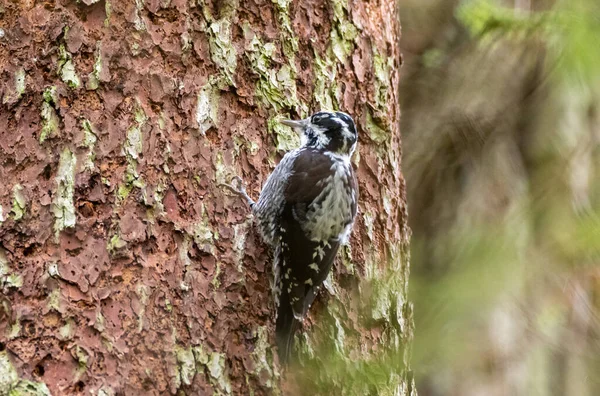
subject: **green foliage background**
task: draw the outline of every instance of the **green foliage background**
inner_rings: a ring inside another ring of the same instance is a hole
[[[600,3],[592,0],[566,1],[495,1],[489,0],[420,2],[403,0],[401,5],[406,63],[402,85],[404,150],[403,161],[409,192],[409,218],[413,230],[410,289],[415,306],[415,344],[412,359],[420,395],[600,395],[600,267],[600,48]]]

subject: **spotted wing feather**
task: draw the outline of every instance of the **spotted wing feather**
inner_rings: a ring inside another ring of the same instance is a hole
[[[317,293],[330,271],[341,242],[339,233],[337,229],[326,235],[322,234],[320,239],[306,234],[306,221],[327,221],[315,214],[315,207],[320,207],[327,199],[329,194],[341,193],[337,191],[326,191],[332,188],[331,178],[335,173],[335,164],[331,157],[315,150],[304,150],[295,160],[289,182],[285,190],[285,202],[280,219],[280,251],[278,277],[276,283],[280,285],[280,301],[276,326],[277,339],[281,361],[287,360],[293,342],[294,332],[299,328],[301,319],[305,316]],[[357,211],[353,202],[351,210],[352,214],[347,215],[352,219]],[[355,183],[353,174],[348,174],[348,183]]]

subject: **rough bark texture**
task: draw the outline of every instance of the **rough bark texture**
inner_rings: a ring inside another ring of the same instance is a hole
[[[0,300],[0,395],[14,389],[33,393],[114,395],[129,394],[260,394],[292,390],[415,393],[407,366],[412,335],[412,309],[406,298],[408,269],[405,187],[400,171],[399,113],[396,88],[400,63],[398,17],[393,0],[279,0],[219,1],[151,0],[121,1],[24,0],[0,3],[0,99]],[[277,116],[299,117],[321,108],[339,108],[354,115],[360,130],[360,153],[355,158],[361,190],[360,215],[353,234],[351,247],[345,250],[326,291],[319,297],[300,343],[300,362],[293,375],[282,376],[273,356],[274,309],[270,294],[270,257],[253,228],[246,203],[217,186],[235,174],[244,177],[254,198],[283,151],[299,144],[291,130],[276,124]],[[368,376],[362,369],[378,363],[376,374]]]

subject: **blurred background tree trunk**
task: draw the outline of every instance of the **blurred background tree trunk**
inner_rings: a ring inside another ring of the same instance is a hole
[[[415,314],[416,330],[413,359],[420,396],[483,395],[591,396],[600,394],[600,324],[599,317],[600,209],[600,48],[598,44],[600,5],[597,1],[511,0],[439,0],[428,2],[401,0],[405,64],[401,86],[403,117],[403,169],[407,179],[412,245],[411,297],[417,307]]]
[[[397,89],[399,81],[399,20],[394,0],[270,0],[148,0],[144,1],[72,0],[22,1],[0,4],[0,99],[0,392],[20,389],[35,394],[137,395],[142,394],[267,394],[285,389],[308,394],[335,392],[415,394],[408,365],[412,335],[412,308],[407,299],[408,271],[408,236],[404,181],[400,172],[399,111]],[[349,248],[345,249],[301,336],[299,363],[284,380],[274,361],[273,339],[274,319],[269,283],[271,258],[253,228],[247,205],[218,186],[237,174],[245,179],[254,198],[281,155],[300,143],[291,130],[278,124],[279,117],[303,117],[316,110],[339,108],[353,115],[360,129],[360,149],[355,159],[361,191],[360,213]]]

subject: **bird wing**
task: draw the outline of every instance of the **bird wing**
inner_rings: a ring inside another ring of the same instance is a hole
[[[303,150],[294,161],[292,172],[284,191],[285,203],[279,219],[279,243],[276,250],[275,282],[277,286],[275,292],[278,297],[278,306],[276,324],[276,337],[280,362],[285,364],[289,358],[294,342],[294,334],[300,328],[302,320],[314,300],[319,289],[329,272],[340,244],[338,239],[332,238],[326,241],[312,241],[307,235],[303,227],[307,219],[307,212],[311,204],[323,198],[321,194],[325,182],[331,174],[332,161],[329,157],[312,150]]]
[[[285,204],[281,217],[281,262],[280,275],[282,288],[281,292],[289,294],[289,302],[294,314],[298,318],[304,317],[313,301],[319,288],[329,273],[341,241],[333,237],[327,240],[317,241],[309,239],[302,224],[307,220],[307,212],[311,204],[323,198],[323,185],[332,174],[331,170],[333,163],[331,158],[315,150],[305,150],[296,159],[293,166],[293,171],[285,191]]]

